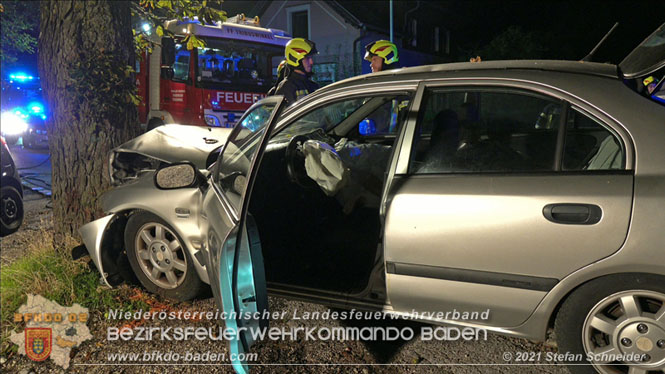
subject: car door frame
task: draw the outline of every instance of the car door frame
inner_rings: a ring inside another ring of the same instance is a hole
[[[271,96],[255,104],[246,111],[247,115],[255,109],[273,101],[276,105],[269,118],[253,159],[247,172],[246,186],[240,198],[240,208],[235,208],[223,191],[216,183],[215,177],[218,173],[223,161],[224,150],[221,151],[208,182],[211,186],[204,199],[211,193],[210,199],[215,199],[226,215],[227,222],[231,224],[223,239],[211,234],[210,230],[204,232],[208,258],[207,267],[211,286],[217,306],[227,313],[231,311],[239,314],[238,299],[238,257],[242,254],[238,247],[244,239],[246,245],[248,238],[247,226],[249,200],[251,196],[251,192],[265,147],[272,131],[284,107],[284,96]],[[229,314],[225,314],[225,327],[224,332],[229,344],[229,358],[235,371],[239,373],[248,373],[248,365],[242,359],[249,350],[251,345],[239,332],[238,318],[229,318]],[[202,219],[208,221],[208,214],[202,208]],[[263,263],[259,262],[255,265],[261,267],[259,273],[263,274]],[[229,262],[233,264],[231,269],[221,265]],[[265,278],[258,280],[264,284],[259,286],[265,289]],[[233,137],[229,136],[224,148],[225,149]],[[231,284],[222,283],[230,278]],[[215,270],[215,263],[221,266]],[[254,262],[252,258],[251,264],[254,269]],[[247,116],[243,116],[239,121],[243,120]],[[269,309],[266,302],[265,310]],[[259,327],[264,324],[259,322]]]
[[[408,114],[404,124],[395,134],[395,141],[389,162],[393,162],[398,151],[397,144],[412,113],[413,102],[418,92],[418,87],[420,80],[398,80],[379,83],[366,84],[361,86],[354,85],[350,88],[342,86],[332,91],[324,92],[315,92],[304,99],[303,103],[296,108],[288,110],[273,130],[273,135],[281,131],[292,123],[308,113],[330,102],[347,99],[353,96],[360,96],[364,95],[368,97],[405,93],[410,95],[411,99],[408,110]],[[383,301],[379,302],[369,297],[358,297],[357,295],[370,295],[372,290],[367,289],[356,295],[350,295],[337,292],[300,288],[287,285],[268,283],[267,289],[269,294],[296,300],[318,303],[341,308],[355,308],[369,310],[382,310],[385,305]],[[388,174],[384,183],[384,187],[389,184],[389,172],[393,167],[392,163],[386,170]],[[383,269],[374,269],[380,272],[376,275],[384,276]],[[380,213],[381,224],[383,229],[383,218]],[[374,272],[371,277],[374,278]]]

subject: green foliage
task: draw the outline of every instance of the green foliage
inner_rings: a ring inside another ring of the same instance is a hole
[[[100,285],[98,272],[90,269],[89,265],[83,260],[75,261],[68,255],[55,250],[50,241],[42,240],[40,247],[32,250],[22,258],[8,265],[3,265],[1,269],[0,286],[2,334],[2,353],[14,349],[13,344],[9,344],[8,339],[11,331],[20,327],[13,320],[13,316],[20,306],[26,302],[28,293],[39,294],[64,306],[71,306],[74,302],[90,309],[90,313],[101,316],[110,309],[118,309],[124,311],[133,311],[141,309],[148,309],[148,304],[140,299],[131,298],[132,294],[131,289],[124,287],[110,290]]]
[[[94,107],[107,107],[106,112],[121,111],[129,101],[137,105],[141,102],[136,92],[137,88],[133,79],[133,68],[125,64],[124,60],[116,54],[102,50],[96,51],[83,51],[81,58],[70,68],[68,87],[78,96],[80,101],[88,103]],[[98,95],[100,91],[106,94],[102,96]]]
[[[544,58],[548,49],[545,45],[543,37],[535,32],[524,31],[519,26],[510,26],[510,27],[490,41],[488,44],[471,55],[479,55],[483,61],[492,60],[523,59],[539,59]]]
[[[1,42],[2,48],[0,53],[0,57],[3,63],[13,63],[17,61],[17,55],[20,53],[35,53],[37,44],[37,40],[34,34],[39,22],[39,6],[29,2],[11,1],[3,1],[0,8],[1,38]]]
[[[163,28],[164,21],[172,19],[184,20],[185,19],[197,19],[204,23],[210,24],[226,20],[226,13],[220,9],[222,0],[141,0],[137,3],[133,3],[132,14],[140,19],[144,22],[147,22],[159,37],[166,35],[173,36],[172,32]],[[204,46],[204,42],[192,35],[187,35],[184,42],[189,50]],[[151,40],[143,29],[135,29],[135,40],[140,43],[144,42],[139,39],[142,34],[145,40]]]

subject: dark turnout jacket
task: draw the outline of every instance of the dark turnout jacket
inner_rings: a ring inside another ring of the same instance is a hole
[[[318,84],[312,81],[306,76],[292,71],[291,74],[278,85],[275,95],[283,95],[288,105],[292,104],[299,99],[313,92],[320,87]]]

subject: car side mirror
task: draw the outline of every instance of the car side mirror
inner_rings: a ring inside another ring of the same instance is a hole
[[[158,169],[155,174],[154,182],[157,188],[167,190],[173,189],[197,187],[199,183],[199,173],[195,166],[191,163],[187,162],[186,163],[172,164]]]
[[[374,120],[370,119],[365,119],[359,123],[359,131],[360,135],[366,136],[367,135],[371,135],[376,133],[376,128]]]

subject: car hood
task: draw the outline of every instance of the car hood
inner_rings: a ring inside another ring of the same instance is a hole
[[[170,163],[189,161],[195,164],[200,170],[207,167],[206,163],[211,152],[225,144],[226,140],[232,129],[228,128],[218,128],[170,124],[158,127],[127,142],[114,149],[114,153],[134,153],[146,156]]]
[[[665,22],[653,33],[648,37],[623,60],[619,65],[625,78],[635,78],[650,74],[664,67],[665,67]]]

